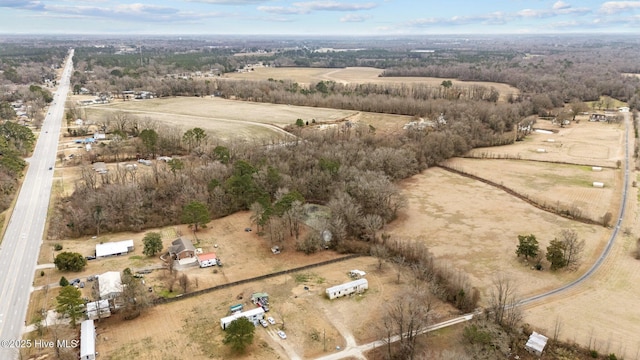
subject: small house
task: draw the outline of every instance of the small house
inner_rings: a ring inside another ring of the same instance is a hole
[[[365,279],[359,279],[353,281],[332,287],[326,289],[326,293],[329,299],[333,299],[344,296],[349,295],[356,293],[361,293],[368,289],[368,281]]]
[[[192,243],[188,240],[181,237],[172,242],[172,246],[169,247],[169,253],[174,259],[179,260],[187,258],[194,258],[196,250]]]
[[[95,360],[96,358],[95,341],[96,343],[96,334],[93,320],[86,320],[81,323],[80,348],[80,360]]]
[[[256,326],[260,320],[264,318],[265,311],[262,307],[258,307],[244,312],[233,314],[233,315],[222,318],[220,323],[223,330],[225,330],[228,325],[235,320],[244,317],[251,321]]]
[[[211,253],[198,254],[197,257],[198,262],[200,267],[202,268],[206,267],[215,266],[217,263],[217,258],[216,254],[211,252]]]
[[[541,356],[545,346],[548,340],[548,338],[534,331],[530,336],[525,346],[525,348],[528,352],[536,355]]]

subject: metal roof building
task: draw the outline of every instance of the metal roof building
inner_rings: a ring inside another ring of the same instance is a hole
[[[129,251],[133,251],[134,245],[133,240],[122,240],[124,241],[104,243],[96,245],[96,257],[103,257],[115,255],[125,254],[129,252]]]
[[[86,320],[81,323],[80,355],[80,360],[95,360],[96,358],[95,344],[96,336],[94,324],[94,320]]]

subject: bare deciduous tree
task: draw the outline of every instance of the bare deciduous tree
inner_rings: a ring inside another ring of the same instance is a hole
[[[564,254],[567,266],[567,268],[571,270],[575,270],[579,266],[582,259],[582,254],[584,250],[585,244],[585,240],[579,240],[578,235],[576,231],[571,229],[563,229],[560,234],[560,240],[565,246],[565,250]]]
[[[501,325],[512,327],[516,325],[522,318],[522,312],[517,305],[518,301],[517,296],[516,287],[513,280],[504,275],[498,275],[493,281],[493,285],[491,289],[490,302],[490,312],[491,310],[495,322]]]

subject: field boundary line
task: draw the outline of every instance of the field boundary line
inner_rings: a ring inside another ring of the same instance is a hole
[[[459,158],[481,160],[509,160],[531,162],[535,162],[557,164],[561,165],[578,166],[584,166],[591,167],[595,166],[615,170],[619,169],[618,167],[607,165],[595,164],[577,163],[562,161],[547,160],[533,159],[529,159],[518,157],[511,157],[508,155],[505,156],[501,155],[497,155],[496,157],[486,156],[462,155],[464,156],[459,156]]]

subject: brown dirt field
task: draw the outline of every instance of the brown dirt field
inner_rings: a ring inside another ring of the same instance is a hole
[[[324,81],[334,81],[340,83],[369,83],[396,84],[419,83],[434,86],[440,86],[443,80],[449,79],[426,77],[378,77],[384,70],[367,67],[352,67],[336,69],[334,68],[292,68],[256,67],[255,71],[243,73],[233,73],[225,74],[224,77],[234,79],[265,80],[272,78],[278,80],[291,80],[303,84],[309,84],[313,82]],[[488,82],[465,82],[451,79],[454,86],[470,86],[477,85],[493,87],[500,92],[500,100],[504,101],[513,94],[518,94],[519,90],[507,84]]]

